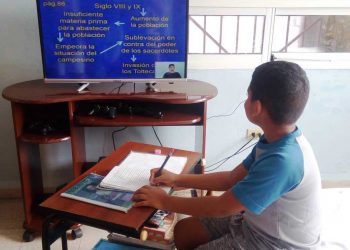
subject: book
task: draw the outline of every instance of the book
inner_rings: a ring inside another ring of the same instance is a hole
[[[167,212],[162,210],[158,210],[145,224],[145,225],[142,229],[140,236],[140,239],[129,237],[116,233],[110,233],[107,237],[109,241],[127,244],[140,245],[138,246],[148,247],[152,249],[175,249],[174,241],[173,230],[176,223],[177,219],[176,213]]]
[[[131,191],[133,192],[145,185],[149,185],[149,181],[150,173],[151,169],[155,168],[159,168],[163,163],[166,158],[166,155],[161,155],[148,153],[134,152],[132,150],[119,166],[115,166],[106,176],[101,182],[100,187],[105,188],[112,188],[120,190]],[[167,170],[177,174],[181,173],[187,161],[187,157],[171,156],[164,167]],[[162,187],[165,191],[169,192],[171,188],[169,187]]]
[[[133,194],[132,192],[117,190],[102,190],[97,187],[101,182],[104,177],[95,173],[91,173],[79,182],[72,187],[60,194],[61,196],[93,204],[117,210],[121,211],[126,213],[133,205],[132,198]]]
[[[158,210],[153,216],[145,225],[142,230],[147,232],[147,241],[152,241],[157,242],[161,244],[170,245],[173,243],[174,239],[174,235],[173,231],[176,223],[177,221],[177,215],[176,213],[168,212],[162,210]]]
[[[110,233],[107,237],[109,241],[114,242],[121,244],[129,244],[135,246],[143,247],[149,249],[155,249],[170,250],[175,249],[175,247],[174,243],[172,243],[168,245],[153,241],[147,241],[149,240],[143,241],[141,240],[136,238],[130,237],[128,237],[124,235],[116,233]]]
[[[126,245],[122,243],[109,241],[104,239],[100,239],[92,249],[93,250],[146,250],[151,248],[134,245]]]

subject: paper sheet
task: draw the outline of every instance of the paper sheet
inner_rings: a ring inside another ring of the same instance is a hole
[[[165,160],[166,155],[159,155],[147,153],[131,152],[120,165],[113,168],[103,180],[101,183],[101,187],[108,187],[125,190],[135,191],[145,185],[149,185],[150,170],[154,168],[159,168]],[[167,162],[164,168],[165,169],[174,173],[179,174],[183,169],[187,161],[186,157],[171,156]],[[167,188],[165,190],[169,192],[170,188]]]

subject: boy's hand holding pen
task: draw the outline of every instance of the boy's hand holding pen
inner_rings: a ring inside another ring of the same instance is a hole
[[[169,159],[172,155],[174,153],[174,149],[172,149],[168,155],[166,157],[163,163],[160,168],[156,168],[151,170],[150,183],[152,185],[164,185],[172,187],[176,186],[175,185],[175,181],[177,174],[171,173],[171,172],[164,169],[165,166]]]
[[[176,180],[178,175],[164,169],[162,171],[160,176],[156,178],[156,174],[159,169],[160,168],[156,168],[151,170],[150,183],[151,185],[156,186],[163,185],[171,187],[175,187],[176,185]]]

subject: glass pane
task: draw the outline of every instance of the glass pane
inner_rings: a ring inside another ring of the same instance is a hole
[[[203,53],[204,51],[204,32],[197,26],[200,26],[203,30],[204,26],[204,16],[191,16],[189,23],[189,53]]]
[[[220,48],[218,44],[220,44],[220,17],[218,16],[207,16],[206,19],[206,31],[207,33],[205,39],[205,53],[219,53]]]
[[[272,51],[274,52],[278,52],[285,47],[287,30],[288,18],[287,16],[276,16],[275,19],[274,30],[273,34],[273,38]]]
[[[264,36],[264,32],[265,18],[264,16],[257,16],[256,25],[255,37],[254,48],[253,52],[261,54],[262,52],[262,48]]]
[[[222,31],[222,45],[228,53],[236,53],[236,44],[237,24],[237,16],[223,16]],[[221,52],[224,53],[224,51]]]
[[[273,42],[273,52],[350,52],[350,16],[291,16],[285,27],[281,23],[285,22],[289,18],[286,16],[276,16],[275,21],[275,28]],[[284,40],[284,43],[280,42]]]
[[[220,16],[191,16],[189,24],[189,53],[218,54],[229,54],[244,53],[249,54],[256,53],[261,54],[263,45],[265,24],[265,16],[241,16],[224,15]],[[239,31],[237,28],[239,25]]]
[[[253,51],[254,28],[255,21],[255,17],[253,16],[240,16],[238,20],[239,22],[238,44],[238,48],[237,52],[240,53],[252,53]]]

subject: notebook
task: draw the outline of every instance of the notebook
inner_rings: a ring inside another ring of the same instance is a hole
[[[119,190],[102,190],[98,189],[98,186],[104,177],[95,173],[91,173],[79,182],[61,194],[61,196],[93,204],[117,210],[122,211],[126,213],[133,205],[132,199],[133,193]]]
[[[162,155],[147,153],[136,152],[132,151],[129,154],[119,166],[115,166],[101,182],[100,185],[101,188],[109,188],[116,189],[133,192],[145,185],[149,185],[149,181],[150,173],[151,169],[160,167],[164,161],[167,155]],[[181,173],[187,161],[187,157],[171,156],[164,167],[164,169],[177,174]],[[170,187],[163,187],[164,190],[168,192],[170,191]]]

